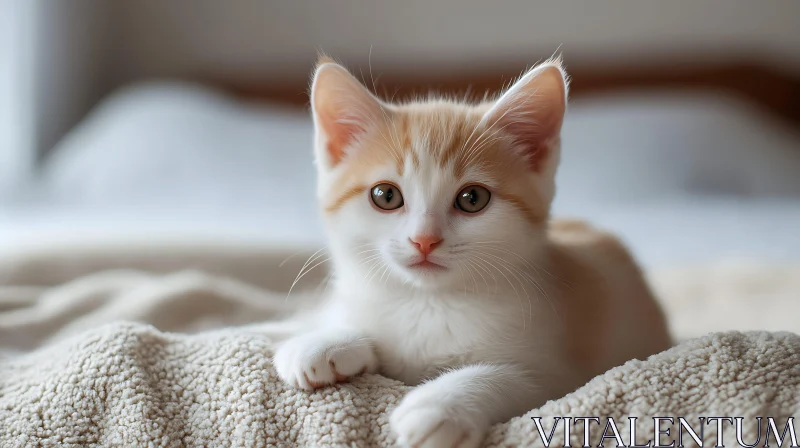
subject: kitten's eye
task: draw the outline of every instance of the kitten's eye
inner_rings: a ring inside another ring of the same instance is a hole
[[[373,187],[371,191],[371,197],[374,204],[379,208],[383,210],[390,211],[398,209],[404,205],[404,201],[399,188],[392,184],[386,183],[382,183]]]
[[[480,211],[486,207],[490,200],[491,194],[487,188],[477,185],[471,185],[463,188],[456,197],[454,207],[467,213],[475,213]]]

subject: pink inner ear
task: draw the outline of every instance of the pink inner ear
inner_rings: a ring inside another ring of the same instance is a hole
[[[545,160],[549,150],[547,145],[542,144],[537,146],[529,152],[528,160],[530,169],[537,173],[541,172],[541,166],[543,161]]]
[[[527,159],[530,169],[537,173],[541,171],[542,166],[549,156],[551,151],[550,144],[553,138],[558,135],[560,128],[560,123],[513,122],[508,124],[505,130],[515,137],[522,152]],[[502,127],[503,123],[498,123],[498,126]]]
[[[362,128],[354,124],[340,122],[337,117],[330,114],[325,114],[321,119],[321,124],[328,138],[327,149],[331,165],[334,166],[341,162],[345,155],[345,148],[350,145],[359,133],[363,132]]]
[[[366,131],[369,125],[381,116],[382,111],[380,102],[342,67],[331,63],[326,63],[318,69],[312,89],[313,94],[312,105],[319,129],[325,134],[326,142],[326,159],[331,167],[336,165],[344,159],[347,149],[359,135]]]
[[[486,119],[488,124],[497,129],[503,129],[504,133],[512,135],[526,156],[533,171],[540,172],[545,162],[551,156],[552,144],[559,136],[566,107],[566,85],[561,70],[555,66],[546,66],[539,69],[535,69],[525,76],[513,86],[509,90],[488,113]]]
[[[347,108],[353,108],[358,106],[349,104],[347,100],[339,99],[335,94],[336,90],[330,91],[323,83],[323,88],[317,91],[315,96],[317,116],[321,127],[327,137],[327,152],[331,166],[337,165],[345,157],[345,149],[351,144],[358,134],[364,131],[363,127],[357,124],[357,120],[348,118],[348,114],[353,113]]]

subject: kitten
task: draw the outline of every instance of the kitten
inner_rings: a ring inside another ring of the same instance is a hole
[[[279,376],[289,385],[310,391],[367,372],[376,372],[418,387],[408,394],[391,414],[391,426],[401,446],[478,447],[490,425],[521,414],[576,389],[592,377],[633,358],[644,358],[670,346],[664,319],[633,259],[616,239],[581,222],[549,221],[560,148],[560,132],[567,101],[567,78],[559,60],[548,61],[530,70],[496,100],[470,104],[441,99],[389,105],[375,97],[341,66],[324,57],[318,63],[311,90],[319,196],[330,244],[329,248],[335,272],[326,302],[313,314],[288,325],[300,333],[280,344],[273,360]]]

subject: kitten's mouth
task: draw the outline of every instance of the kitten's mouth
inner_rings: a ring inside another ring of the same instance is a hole
[[[447,269],[446,267],[432,262],[426,259],[422,259],[424,260],[409,265],[409,268],[415,269],[423,271],[438,271]]]

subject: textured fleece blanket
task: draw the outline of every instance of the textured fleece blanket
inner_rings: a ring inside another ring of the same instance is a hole
[[[287,296],[288,287],[305,258],[298,256],[279,267],[287,252],[251,248],[185,247],[161,248],[128,247],[70,248],[6,255],[0,262],[0,347],[6,352],[0,360],[0,446],[390,446],[394,443],[387,417],[409,388],[379,375],[367,375],[338,386],[309,393],[290,390],[278,381],[270,363],[273,346],[257,322],[282,315],[302,303],[313,303],[314,287],[324,280],[324,272],[309,275],[303,293]],[[756,417],[773,417],[781,431],[789,416],[800,416],[800,337],[788,332],[720,332],[690,339],[704,329],[673,327],[682,342],[671,350],[614,368],[569,395],[493,427],[486,442],[489,447],[543,445],[537,420],[548,437],[556,417],[600,417],[590,434],[591,444],[597,445],[609,417],[614,418],[624,443],[629,443],[628,416],[640,416],[637,441],[653,439],[652,417],[684,417],[699,433],[698,418],[716,416],[742,417],[742,432],[751,444],[759,433]],[[686,319],[710,330],[761,327],[796,331],[800,268],[735,264],[653,274],[653,282],[671,319]],[[719,289],[731,293],[726,307],[705,301],[702,297],[718,297]],[[570,434],[572,446],[583,445],[583,425],[575,425]],[[717,436],[714,424],[705,428],[705,446],[713,446]],[[552,444],[560,447],[564,442],[563,419],[553,434]],[[762,324],[747,317],[761,313],[773,315]],[[736,440],[732,425],[725,426],[726,441]],[[713,309],[714,313],[699,317],[696,310]],[[672,426],[672,439],[679,428]]]

